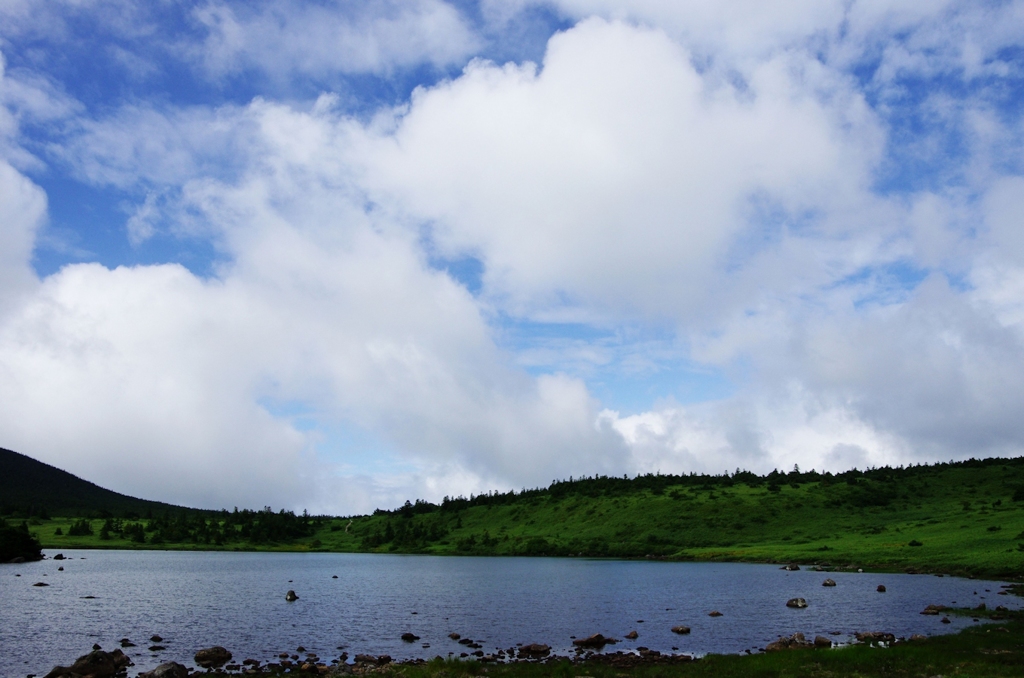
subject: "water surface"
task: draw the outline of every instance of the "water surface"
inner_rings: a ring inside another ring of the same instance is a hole
[[[919,613],[927,604],[1021,606],[1018,598],[998,595],[1000,582],[919,575],[800,571],[788,572],[771,565],[536,558],[486,558],[383,555],[79,550],[62,552],[71,559],[0,566],[0,676],[43,675],[56,664],[67,664],[97,643],[112,650],[124,636],[139,645],[126,651],[135,663],[131,675],[171,659],[189,665],[196,648],[222,644],[234,653],[236,661],[250,657],[264,661],[301,645],[328,661],[342,652],[388,654],[395,658],[430,657],[466,650],[447,636],[453,631],[478,641],[488,651],[539,641],[564,654],[571,650],[571,638],[598,633],[619,638],[636,629],[640,638],[609,646],[608,650],[651,649],[699,654],[753,651],[782,635],[839,633],[832,638],[845,642],[856,631],[879,630],[903,636],[952,632],[973,622],[959,617],[948,625]],[[792,597],[806,597],[810,607],[801,610],[784,607]],[[165,651],[147,651],[153,634],[162,636]],[[669,632],[675,625],[690,625],[692,634],[682,637]],[[422,637],[412,645],[399,640],[405,631]],[[293,588],[301,598],[291,604],[283,598]],[[827,576],[838,582],[834,589],[820,586]],[[888,592],[875,592],[880,583]]]

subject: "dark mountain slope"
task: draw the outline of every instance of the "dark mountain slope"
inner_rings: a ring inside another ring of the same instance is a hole
[[[45,517],[49,515],[98,517],[112,516],[121,517],[137,517],[151,515],[162,515],[171,511],[178,512],[186,509],[168,504],[134,498],[102,488],[62,470],[13,451],[0,448],[0,514]]]

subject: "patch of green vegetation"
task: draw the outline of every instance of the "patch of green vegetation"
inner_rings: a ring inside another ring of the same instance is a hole
[[[167,549],[172,550],[324,550],[322,541],[316,536],[324,532],[331,535],[331,528],[344,522],[339,519],[282,511],[275,512],[267,508],[260,511],[180,512],[148,519],[129,519],[113,518],[97,519],[53,518],[39,523],[34,532],[46,548]]]

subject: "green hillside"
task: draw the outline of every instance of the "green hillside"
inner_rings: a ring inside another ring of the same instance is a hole
[[[591,478],[553,483],[548,489],[447,500],[438,505],[422,502],[355,520],[346,533],[319,534],[324,548],[445,554],[546,555],[598,557],[653,557],[679,559],[794,562],[901,569],[906,568],[1007,576],[1024,576],[1024,457],[850,472],[838,475],[794,472],[760,477],[743,471],[726,477],[650,475],[633,479]]]
[[[285,511],[195,511],[124,497],[32,460],[26,466],[37,475],[18,475],[0,465],[0,504],[17,505],[11,497],[28,497],[54,517],[35,516],[28,525],[46,548],[100,547],[107,548],[232,549],[596,557],[775,562],[957,573],[1005,577],[1024,577],[1024,457],[826,474],[794,471],[760,476],[747,472],[718,476],[649,475],[632,478],[594,477],[555,482],[547,488],[446,499],[438,505],[420,500],[389,511],[348,518],[300,515]],[[43,498],[60,493],[57,480],[74,490],[61,505]],[[22,495],[9,495],[7,487],[22,487]],[[6,464],[14,453],[4,452],[0,459]]]
[[[134,498],[105,489],[62,470],[13,451],[0,448],[0,515],[12,515],[22,517],[45,517],[49,515],[72,516],[143,516],[185,510],[179,507],[168,504]]]

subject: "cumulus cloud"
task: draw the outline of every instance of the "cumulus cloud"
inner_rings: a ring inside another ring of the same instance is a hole
[[[688,53],[658,31],[592,19],[552,38],[542,67],[473,63],[461,78],[417,93],[394,131],[368,141],[364,151],[368,180],[389,202],[400,201],[408,211],[432,222],[435,245],[450,256],[476,252],[485,263],[484,281],[487,292],[520,314],[550,316],[560,305],[575,306],[583,318],[625,313],[685,315],[718,302],[712,282],[733,257],[750,254],[735,247],[742,238],[756,246],[766,235],[747,217],[762,208],[788,215],[861,208],[867,176],[879,152],[880,134],[872,117],[849,84],[803,59],[784,57],[762,64],[744,91],[701,77]],[[838,219],[817,221],[815,228],[846,228]]]

